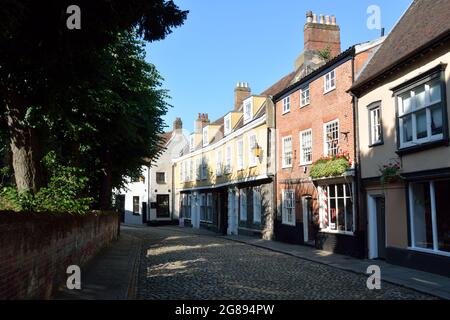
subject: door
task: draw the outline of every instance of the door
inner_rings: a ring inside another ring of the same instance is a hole
[[[368,231],[369,253],[369,259],[386,259],[386,249],[385,214],[385,200],[384,196],[372,196],[368,195]]]
[[[228,200],[228,223],[227,234],[230,235],[238,235],[238,216],[237,218],[238,210],[238,197],[236,193],[236,191],[232,190],[229,191]]]
[[[145,224],[147,223],[147,202],[142,202],[142,223]]]
[[[387,258],[386,257],[386,245],[385,222],[385,198],[383,197],[378,197],[374,200],[376,200],[376,204],[377,226],[377,240],[378,254],[378,258],[383,259]]]
[[[156,198],[156,214],[158,219],[163,218],[170,218],[169,203],[169,195],[157,195]]]
[[[304,242],[307,243],[314,240],[313,227],[313,212],[312,201],[312,197],[308,196],[302,198],[303,216],[303,226],[304,238]]]

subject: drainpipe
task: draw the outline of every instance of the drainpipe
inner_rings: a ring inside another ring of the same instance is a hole
[[[359,125],[358,100],[357,96],[350,92],[349,92],[352,97],[353,111],[353,122],[354,138],[355,162],[355,188],[356,192],[354,194],[357,211],[356,219],[354,227],[360,229],[361,216],[363,213],[363,207],[360,202],[361,194],[360,186],[362,185],[361,179],[360,168],[361,161],[359,141]],[[355,80],[355,55],[352,60],[352,84]],[[365,236],[363,240],[364,246],[364,255],[366,255],[366,248],[367,240]],[[365,229],[367,230],[367,226]]]
[[[278,170],[277,172],[278,166],[277,142],[276,109],[276,103],[273,99],[273,96],[268,96],[272,102],[273,108],[272,113],[273,111],[273,122],[274,138],[272,147],[273,151],[271,155],[273,159],[273,167],[274,173],[272,193],[273,192],[272,198],[273,196],[273,215],[272,220],[273,228],[272,232],[273,232],[272,238],[276,239],[276,229],[278,214],[277,192],[278,174]]]

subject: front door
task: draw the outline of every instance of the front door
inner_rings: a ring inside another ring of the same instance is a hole
[[[386,257],[386,245],[385,222],[385,198],[383,197],[378,197],[374,200],[376,200],[376,205],[377,227],[377,240],[378,254],[378,258],[383,259],[387,258]]]
[[[308,196],[302,198],[303,216],[303,226],[304,238],[304,242],[307,243],[314,240],[313,227],[313,212],[312,201],[312,197]]]
[[[158,219],[165,218],[170,218],[169,201],[169,195],[157,195],[156,198],[156,214]]]

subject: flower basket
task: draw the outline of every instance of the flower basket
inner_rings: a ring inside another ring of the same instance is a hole
[[[347,170],[351,168],[351,165],[348,154],[340,154],[335,156],[322,158],[315,162],[312,166],[310,172],[310,177],[314,179],[339,176],[343,175]]]

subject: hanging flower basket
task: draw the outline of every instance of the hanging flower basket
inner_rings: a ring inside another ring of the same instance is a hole
[[[398,182],[402,179],[400,174],[401,168],[400,163],[397,161],[393,161],[386,165],[384,165],[380,168],[381,178],[380,176],[380,181],[383,186],[385,186],[390,183]]]

